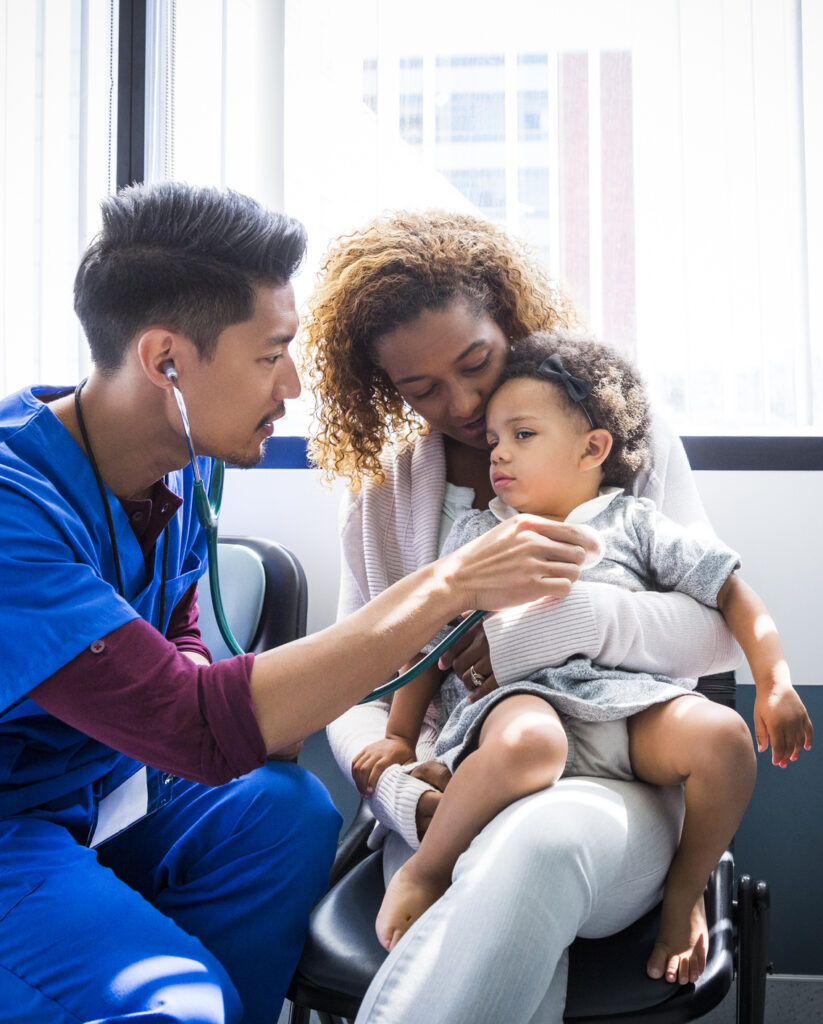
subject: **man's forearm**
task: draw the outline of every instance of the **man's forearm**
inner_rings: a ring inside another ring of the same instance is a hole
[[[304,737],[327,724],[391,676],[398,665],[410,659],[448,620],[461,611],[459,598],[435,563],[397,583],[351,616],[313,635],[257,656],[252,670],[251,687],[253,706],[267,747],[271,749]]]

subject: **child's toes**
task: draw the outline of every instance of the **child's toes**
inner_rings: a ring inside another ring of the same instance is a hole
[[[667,950],[661,943],[656,943],[648,960],[646,969],[648,976],[654,979],[662,979],[667,972],[669,961],[669,955]]]
[[[680,955],[674,955],[669,958],[666,970],[666,982],[684,984],[688,983],[689,962],[688,957]]]

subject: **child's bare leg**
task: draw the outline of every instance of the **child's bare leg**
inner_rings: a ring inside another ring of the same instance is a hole
[[[496,705],[488,714],[481,729],[478,748],[462,761],[442,796],[419,849],[392,878],[377,917],[376,929],[381,945],[391,950],[404,933],[443,893],[449,885],[455,863],[474,838],[502,809],[522,797],[551,785],[562,774],[568,750],[566,735],[557,713],[545,700],[528,694],[517,694]]]
[[[685,818],[679,846],[667,876],[659,935],[647,965],[648,975],[683,984],[696,981],[705,967],[708,939],[703,894],[709,875],[730,841],[744,813],[754,785],[756,769],[754,749],[747,725],[734,710],[695,696],[686,696],[649,708],[629,720],[630,752],[633,769],[642,780],[663,785],[685,783]]]

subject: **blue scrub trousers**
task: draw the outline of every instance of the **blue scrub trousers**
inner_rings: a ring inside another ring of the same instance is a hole
[[[93,851],[79,844],[62,824],[29,814],[0,821],[0,1023],[7,1024],[60,1024],[132,1022],[147,1024],[274,1024],[302,948],[310,909],[326,888],[341,820],[320,780],[293,764],[273,763],[216,789],[174,779],[171,801]]]

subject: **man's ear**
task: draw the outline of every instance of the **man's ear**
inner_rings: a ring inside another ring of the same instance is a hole
[[[166,329],[158,327],[145,330],[138,337],[136,347],[137,359],[146,377],[158,387],[169,388],[170,382],[167,372],[171,366],[179,371],[175,357],[181,355],[181,337]]]
[[[610,453],[613,445],[613,438],[609,431],[602,428],[598,428],[587,432],[584,451],[580,463],[580,468],[584,470],[594,469],[602,465]]]

